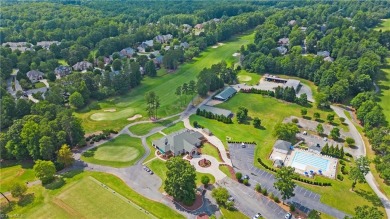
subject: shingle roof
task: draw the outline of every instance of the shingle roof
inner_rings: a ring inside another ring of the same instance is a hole
[[[175,153],[176,154],[184,149],[186,151],[191,151],[195,146],[196,145],[201,143],[201,138],[203,138],[202,134],[196,131],[185,130],[181,130],[181,131],[176,132],[166,136],[160,139],[153,141],[153,144],[160,148],[163,152],[171,151]]]
[[[210,112],[217,115],[222,115],[226,117],[229,117],[232,113],[231,111],[215,107],[206,105],[203,105],[199,107],[199,110],[204,110],[208,112]]]
[[[286,150],[287,151],[291,149],[289,148],[293,145],[291,143],[283,140],[277,140],[273,147],[276,149]]]
[[[296,90],[294,91],[297,91],[300,84],[300,81],[298,80],[292,79],[288,79],[286,83],[284,85],[285,89],[287,87],[292,87]]]
[[[226,88],[221,92],[217,95],[216,94],[215,98],[226,100],[232,96],[233,94],[237,93],[237,90],[231,87],[228,87]]]

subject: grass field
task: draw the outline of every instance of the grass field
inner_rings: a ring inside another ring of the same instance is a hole
[[[202,153],[202,154],[209,155],[215,158],[220,162],[222,162],[222,161],[219,156],[218,151],[218,149],[212,145],[208,143],[206,143],[201,147]]]
[[[244,102],[249,111],[248,115],[252,118],[256,116],[261,118],[263,129],[255,129],[252,124],[237,124],[236,120],[233,124],[226,124],[194,115],[190,117],[191,123],[196,120],[201,125],[211,130],[213,134],[222,140],[226,144],[225,140],[227,136],[231,137],[233,141],[255,141],[257,144],[255,151],[255,159],[258,157],[262,158],[265,163],[272,165],[270,160],[266,159],[269,155],[276,139],[272,134],[275,125],[286,117],[293,115],[300,116],[300,112],[301,106],[294,104],[282,102],[276,99],[255,94],[246,94],[238,93],[233,98],[226,102],[217,106],[235,112]],[[327,188],[322,188],[306,186],[317,192],[318,190],[322,195],[323,202],[351,214],[356,206],[365,204],[372,205],[376,205],[378,200],[373,192],[367,184],[362,185],[358,185],[359,194],[350,192],[351,183],[346,176],[343,182],[331,180],[334,186]],[[315,111],[320,112],[322,119],[330,112],[319,111],[314,108],[308,108],[308,115],[312,116]],[[349,199],[355,201],[346,205],[340,205],[340,203],[347,203]],[[256,166],[261,166],[256,162],[254,162]],[[319,179],[321,180],[330,181],[329,179]],[[336,117],[335,121],[339,121]]]
[[[24,206],[16,205],[12,211],[7,214],[12,215],[23,215],[23,218],[127,218],[130,214],[136,218],[151,218],[151,214],[156,217],[161,218],[184,218],[184,217],[163,204],[148,199],[140,195],[131,189],[118,178],[112,175],[98,172],[73,172],[64,174],[64,183],[60,186],[50,189],[46,189],[41,186],[36,186],[29,188],[28,193],[34,197],[31,202]],[[116,192],[115,193],[101,186],[96,180],[104,184]],[[128,203],[129,200],[135,204]],[[145,210],[150,213],[146,213]]]
[[[160,127],[167,126],[171,123],[179,118],[179,116],[175,116],[175,117],[169,119],[156,122],[144,123],[139,124],[129,127],[129,131],[136,135],[141,136],[148,134],[152,129]]]
[[[248,85],[255,85],[260,82],[261,75],[254,73],[250,73],[245,70],[241,70],[238,74],[237,77],[239,82],[242,83],[246,83]]]
[[[120,167],[129,166],[135,163],[144,153],[144,149],[139,138],[133,138],[127,135],[121,135],[116,138],[97,147],[89,150],[83,153],[82,158],[84,161],[97,164],[115,167]]]
[[[162,130],[163,133],[167,134],[167,135],[180,130],[185,129],[184,124],[182,121],[177,123],[176,123],[173,125],[166,128]]]
[[[382,22],[375,28],[374,29],[379,31],[380,30],[385,31],[389,31],[390,29],[390,19],[382,19]]]
[[[231,178],[233,178],[230,172],[228,167],[226,166],[224,166],[220,165],[219,168],[224,174]]]
[[[385,114],[387,122],[390,123],[390,58],[386,58],[387,64],[381,69],[380,74],[377,80],[377,84],[380,89],[380,98],[381,100],[379,104],[380,104],[383,109],[383,113]],[[390,27],[390,18],[389,21],[389,29]]]
[[[92,102],[94,109],[90,110],[89,106],[75,114],[78,117],[82,119],[83,126],[87,133],[104,129],[113,128],[119,128],[124,126],[129,123],[128,118],[136,114],[140,114],[146,117],[144,94],[149,91],[154,91],[160,98],[161,106],[158,112],[160,118],[177,113],[183,110],[178,101],[179,97],[174,94],[176,87],[184,83],[196,78],[197,74],[204,68],[212,65],[218,63],[223,60],[234,60],[232,54],[238,50],[241,45],[247,44],[252,42],[254,37],[253,31],[250,34],[240,35],[233,38],[229,41],[224,42],[224,45],[214,49],[210,48],[201,53],[200,57],[195,58],[193,61],[181,65],[177,71],[173,73],[168,73],[164,70],[159,70],[158,76],[154,78],[143,78],[142,85],[134,89],[126,95],[111,98],[98,102]],[[113,107],[117,112],[107,113],[102,109],[112,109]],[[95,116],[91,116],[96,113],[106,113]]]
[[[32,181],[36,180],[34,172],[32,168],[33,164],[29,162],[7,162],[9,163],[2,164],[0,170],[0,192],[5,192],[10,191],[10,188],[13,183],[25,183],[28,181]]]
[[[239,211],[235,210],[235,211],[228,210],[222,207],[221,206],[220,210],[222,213],[224,217],[224,218],[229,219],[248,219],[248,217]]]

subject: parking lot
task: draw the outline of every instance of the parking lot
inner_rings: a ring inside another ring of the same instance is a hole
[[[248,145],[244,148],[239,144],[229,144],[230,155],[234,168],[236,172],[240,172],[244,175],[246,174],[250,176],[250,181],[249,179],[250,186],[247,187],[241,184],[241,185],[238,189],[251,195],[251,192],[254,192],[254,188],[257,183],[260,183],[262,188],[266,188],[269,194],[272,193],[280,198],[280,194],[273,186],[275,179],[274,175],[256,167],[253,165],[254,161],[254,145]],[[304,212],[310,212],[311,209],[315,209],[322,212],[329,214],[337,218],[343,218],[346,214],[338,210],[331,207],[320,202],[320,195],[316,193],[310,191],[300,186],[296,186],[294,192],[295,196],[285,201],[293,203],[296,207]],[[266,197],[258,197],[258,201],[262,199],[266,202]],[[279,213],[276,209],[275,211],[277,215],[283,215],[283,213]],[[272,203],[266,203],[267,206],[272,206]],[[255,196],[259,194],[252,194]],[[284,218],[279,216],[278,216],[278,218]],[[242,188],[246,187],[247,189]]]

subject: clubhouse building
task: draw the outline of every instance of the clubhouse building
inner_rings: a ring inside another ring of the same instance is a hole
[[[236,94],[237,92],[237,90],[232,87],[230,87],[230,86],[226,88],[221,92],[215,96],[214,95],[214,99],[222,101],[226,101]]]

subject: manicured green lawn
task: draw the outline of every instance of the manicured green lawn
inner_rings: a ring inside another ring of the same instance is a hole
[[[70,217],[95,218],[103,218],[112,216],[120,218],[126,217],[129,215],[140,218],[152,218],[142,210],[130,204],[125,200],[122,199],[115,194],[101,186],[99,182],[94,181],[92,177],[84,177],[84,178],[76,182],[51,200],[50,204],[34,212],[31,216],[31,218],[61,218],[65,217],[72,218]],[[62,212],[58,215],[52,214],[54,212]]]
[[[21,162],[23,163],[10,161],[1,165],[0,172],[0,192],[5,192],[10,191],[10,188],[13,183],[26,183],[27,181],[31,182],[36,180],[34,171],[32,170],[33,164],[30,162]]]
[[[250,73],[245,70],[241,70],[238,74],[237,77],[239,82],[242,83],[246,83],[248,85],[255,85],[259,83],[261,76],[261,75],[254,73]]]
[[[126,218],[131,215],[137,218],[150,218],[150,214],[145,213],[145,210],[159,218],[183,218],[185,217],[161,203],[150,200],[140,195],[136,192],[132,190],[121,180],[113,175],[97,172],[74,172],[65,174],[64,185],[51,189],[46,189],[40,185],[29,188],[28,194],[34,193],[32,201],[24,206],[15,205],[14,210],[8,213],[11,215],[23,215],[24,218],[117,218]],[[100,183],[96,183],[95,179],[104,184],[117,193],[113,193],[102,187]],[[129,204],[127,199],[136,205]]]
[[[196,176],[197,176],[196,182],[197,186],[203,185],[201,181],[202,176],[207,176],[211,179],[210,180],[209,184],[214,184],[215,182],[215,177],[213,175],[206,173],[204,173],[196,172]]]
[[[252,31],[250,34],[240,35],[233,38],[230,41],[224,42],[226,44],[215,49],[209,48],[198,57],[192,61],[181,65],[177,71],[172,73],[166,73],[165,69],[159,70],[158,76],[154,78],[147,77],[142,80],[142,85],[136,88],[124,95],[106,99],[106,100],[93,103],[99,105],[98,109],[89,110],[89,106],[75,114],[75,115],[83,120],[83,126],[87,133],[104,129],[120,128],[131,122],[126,119],[136,114],[140,114],[146,117],[145,104],[144,94],[149,91],[154,91],[160,98],[161,105],[158,111],[158,117],[160,118],[177,113],[183,110],[185,105],[181,105],[178,100],[180,98],[174,94],[177,86],[194,79],[203,68],[209,67],[213,64],[219,63],[221,60],[231,59],[233,53],[243,45],[253,42],[254,35]],[[110,116],[102,118],[102,115],[94,116],[90,116],[96,113],[104,113],[104,109],[109,109],[115,107],[117,115],[113,121]],[[95,120],[96,117],[102,120]],[[188,97],[187,102],[190,101]]]
[[[183,129],[185,129],[184,124],[182,121],[177,123],[176,123],[173,125],[166,128],[162,130],[162,132],[168,135],[169,134],[179,131]]]
[[[139,138],[133,138],[127,135],[120,135],[120,136],[93,149],[91,149],[83,153],[82,160],[92,163],[97,164],[115,167],[123,167],[133,165],[144,153],[144,149]]]
[[[385,114],[387,122],[389,122],[390,124],[390,58],[386,58],[387,63],[381,70],[381,71],[377,80],[377,84],[380,89],[380,97],[381,101],[379,103],[383,109],[383,113]],[[388,21],[390,24],[390,19]]]
[[[46,87],[46,85],[42,82],[38,82],[34,84],[36,89]]]
[[[375,28],[373,29],[378,31],[380,30],[385,31],[389,31],[390,29],[390,19],[382,19],[382,23],[381,23]]]
[[[156,122],[144,123],[139,124],[129,127],[129,131],[136,135],[141,136],[148,134],[152,129],[159,127],[167,126],[171,123],[179,118],[179,116],[175,116],[175,117],[169,119]]]
[[[228,167],[223,165],[220,165],[219,168],[224,174],[231,178],[233,178],[230,172]]]
[[[248,217],[239,211],[235,210],[236,211],[231,211],[226,209],[222,207],[221,206],[220,210],[222,213],[224,217],[224,218],[229,219],[247,219]]]
[[[219,161],[222,162],[222,161],[219,156],[218,151],[218,149],[212,145],[208,143],[206,143],[201,147],[202,153],[203,154],[213,156],[215,158]]]

